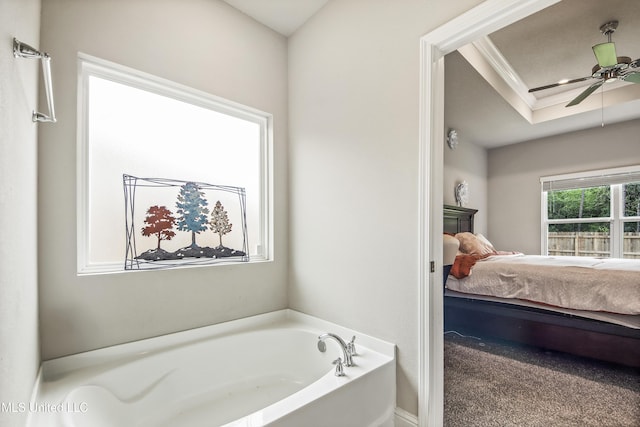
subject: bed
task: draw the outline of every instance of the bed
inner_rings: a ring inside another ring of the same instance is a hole
[[[584,305],[581,309],[561,307],[554,304],[535,302],[520,294],[517,299],[491,295],[491,291],[482,290],[476,295],[470,280],[478,280],[494,267],[490,266],[501,256],[516,264],[523,255],[515,253],[496,256],[491,255],[471,266],[471,276],[458,278],[451,276],[445,277],[444,304],[445,331],[453,331],[468,335],[505,340],[633,367],[640,367],[640,314],[635,314],[636,301],[640,298],[633,287],[626,287],[627,296],[619,295],[617,303],[624,305],[625,300],[634,300],[626,314],[608,312],[600,307],[595,311]],[[478,210],[444,205],[444,232],[449,234],[474,233],[474,216]],[[639,264],[631,262],[630,271],[621,274],[620,279],[638,283],[635,279],[640,278],[640,272],[633,271]],[[551,277],[544,278],[534,265],[534,273],[528,280],[530,284],[546,282],[555,283]],[[536,256],[535,262],[548,262],[544,257]],[[595,275],[588,274],[591,281]],[[624,308],[616,311],[626,312]]]

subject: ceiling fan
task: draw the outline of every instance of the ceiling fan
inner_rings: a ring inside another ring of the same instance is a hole
[[[620,80],[635,83],[640,83],[640,58],[632,61],[630,57],[616,55],[615,45],[611,40],[611,36],[618,26],[618,21],[615,20],[604,24],[600,28],[601,33],[608,37],[608,42],[599,44],[592,47],[593,51],[598,62],[593,68],[590,76],[563,81],[535,88],[529,90],[529,93],[547,89],[563,85],[575,83],[592,79],[597,79],[598,81],[592,84],[585,90],[568,104],[567,103],[566,107],[574,106],[580,103],[606,82]]]

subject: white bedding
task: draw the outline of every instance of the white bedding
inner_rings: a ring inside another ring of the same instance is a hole
[[[447,288],[460,292],[504,298],[515,298],[570,309],[607,312],[636,315],[640,314],[640,260],[576,257],[556,257],[516,254],[518,255],[498,255],[490,256],[479,261],[474,265],[469,276],[461,279],[450,276],[447,281]]]

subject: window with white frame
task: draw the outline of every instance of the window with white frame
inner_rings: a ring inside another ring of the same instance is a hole
[[[640,166],[627,167],[545,177],[541,178],[542,190],[542,242],[543,254],[563,256],[585,256],[627,258],[640,258]]]
[[[272,118],[269,114],[160,78],[86,55],[79,54],[78,117],[78,273],[83,274],[215,264],[222,262],[265,261],[271,258],[271,159]]]

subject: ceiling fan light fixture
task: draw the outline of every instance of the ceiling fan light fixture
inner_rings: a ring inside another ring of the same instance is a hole
[[[617,65],[617,57],[615,48],[615,44],[613,42],[604,43],[598,44],[592,47],[594,53],[600,67],[612,67]]]
[[[618,21],[614,20],[604,24],[600,28],[601,33],[606,36],[608,40],[606,43],[596,44],[592,48],[598,62],[593,68],[590,76],[569,80],[563,79],[555,83],[529,89],[529,93],[552,88],[567,84],[585,81],[592,79],[598,80],[592,84],[565,106],[569,107],[577,105],[606,83],[612,83],[618,81],[640,84],[640,71],[636,71],[640,66],[640,58],[632,61],[630,57],[625,56],[617,57],[615,46],[611,39],[611,35],[614,33],[618,26]]]
[[[602,79],[604,83],[607,83],[616,80],[617,74],[615,70],[609,69],[605,69],[601,74],[600,78]]]

